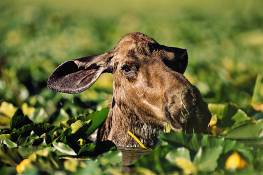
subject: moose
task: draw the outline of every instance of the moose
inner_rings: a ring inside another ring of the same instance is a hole
[[[90,87],[99,77],[103,73],[113,73],[113,95],[109,113],[103,125],[99,128],[97,136],[97,141],[111,141],[118,147],[139,147],[139,144],[131,137],[126,133],[130,131],[147,147],[153,147],[158,141],[158,134],[169,124],[174,131],[195,132],[207,132],[209,123],[211,116],[206,103],[204,102],[198,89],[187,80],[183,74],[185,72],[188,62],[188,57],[186,49],[165,46],[160,44],[153,39],[142,33],[136,32],[125,35],[113,49],[100,55],[88,56],[68,61],[58,66],[48,80],[47,84],[48,88],[59,92],[68,93],[79,93]]]

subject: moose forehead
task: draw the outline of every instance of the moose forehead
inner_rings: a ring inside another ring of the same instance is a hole
[[[145,56],[151,56],[153,52],[154,46],[155,45],[159,45],[156,41],[149,37],[143,34],[139,33],[132,33],[123,37],[118,43],[115,49],[115,56],[123,58],[128,57],[137,57],[139,58]]]
[[[136,33],[131,33],[126,35],[118,42],[117,47],[120,47],[127,46],[126,48],[130,46],[142,45],[146,45],[150,43],[151,43],[155,44],[154,43],[158,44],[155,40],[141,33],[135,32]]]
[[[168,59],[168,60],[173,59],[178,55],[179,55],[182,50],[176,48],[168,47],[161,45],[153,39],[141,33],[137,32],[133,33],[128,34],[121,39],[118,43],[114,50],[114,56],[116,57],[118,62],[127,61],[127,57],[129,60],[134,59],[137,61],[145,61],[153,58]]]

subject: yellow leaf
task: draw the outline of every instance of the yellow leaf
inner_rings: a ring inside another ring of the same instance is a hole
[[[1,118],[0,122],[0,126],[6,126],[7,127],[8,126],[9,128],[9,124],[11,120],[12,119],[4,115],[2,115],[0,113],[0,118]]]
[[[37,151],[32,153],[32,154],[29,155],[27,159],[31,161],[32,162],[36,161],[37,160],[37,156],[47,157],[49,153],[49,152],[48,148],[44,148],[44,149],[37,150]]]
[[[1,113],[9,117],[12,117],[16,111],[17,109],[17,108],[13,106],[13,104],[5,102],[2,102],[0,106],[0,113]]]
[[[166,133],[170,133],[172,129],[172,127],[170,123],[165,123],[164,126],[164,132]]]
[[[118,168],[109,168],[107,169],[105,174],[118,175],[127,175],[129,174],[124,174],[122,170]]]
[[[75,172],[77,170],[78,162],[78,161],[71,159],[67,159],[69,160],[65,160],[64,163],[64,168],[69,171],[71,172]]]
[[[219,129],[216,125],[218,120],[217,121],[217,116],[215,115],[213,115],[210,120],[209,124],[208,125],[209,129],[213,136],[214,135],[218,135],[220,132],[220,127]]]
[[[80,139],[77,140],[79,141],[77,141],[80,146],[83,146],[84,145],[84,141],[81,137]]]
[[[18,174],[22,174],[24,171],[32,166],[31,164],[31,160],[29,159],[25,159],[23,160],[16,166],[16,170]]]
[[[149,169],[144,168],[140,167],[138,168],[136,168],[136,172],[141,175],[156,175],[154,172]]]
[[[23,114],[27,116],[30,116],[34,113],[35,109],[34,107],[29,107],[27,103],[23,103],[21,109],[22,107]]]
[[[254,104],[256,103],[252,104],[252,106],[255,110],[263,112],[263,103],[261,104]]]
[[[213,115],[210,120],[209,124],[207,125],[210,127],[215,126],[217,123],[217,116],[215,115]]]
[[[72,123],[70,127],[71,127],[72,133],[73,134],[77,132],[83,125],[82,121],[80,120],[75,121],[77,122]]]
[[[195,165],[189,160],[182,157],[179,157],[175,159],[176,165],[182,169],[185,175],[186,174],[193,174],[197,173],[197,169]]]
[[[227,159],[225,163],[225,168],[229,170],[233,170],[242,169],[246,167],[247,163],[237,152],[235,152],[231,154]]]
[[[36,153],[32,153],[32,154],[28,156],[28,159],[31,161],[36,161],[37,157],[37,154]]]
[[[213,126],[209,128],[210,131],[213,136],[219,135],[221,131],[220,128],[217,127],[217,126]]]
[[[128,135],[130,136],[138,143],[141,148],[146,149],[147,149],[145,145],[137,138],[139,137],[137,137],[130,131],[128,131]]]

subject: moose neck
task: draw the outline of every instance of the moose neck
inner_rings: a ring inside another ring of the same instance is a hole
[[[157,139],[158,135],[163,128],[162,124],[149,120],[147,120],[147,116],[143,116],[141,113],[126,106],[126,104],[122,104],[120,105],[114,105],[111,109],[107,118],[104,124],[100,129],[98,139],[102,141],[105,140],[109,140],[116,144],[117,147],[139,147],[139,145],[128,133],[129,130],[132,133],[147,147],[153,147],[157,143]]]

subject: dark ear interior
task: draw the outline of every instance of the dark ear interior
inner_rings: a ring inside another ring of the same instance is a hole
[[[187,51],[188,50],[179,48],[173,47],[161,46],[163,50],[164,50],[166,54],[164,55],[163,59],[162,59],[166,66],[167,66],[173,70],[180,73],[184,73],[186,69],[188,62],[188,56]]]
[[[55,71],[53,73],[49,78],[47,84],[48,88],[52,89],[56,91],[67,93],[79,93],[90,87],[98,78],[104,71],[108,69],[108,65],[107,60],[102,56],[91,56],[89,57],[85,57],[78,59],[66,62],[57,67]]]

